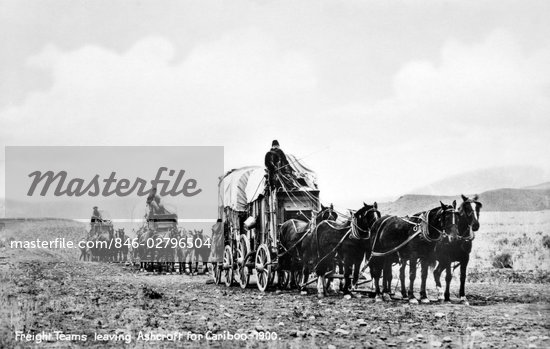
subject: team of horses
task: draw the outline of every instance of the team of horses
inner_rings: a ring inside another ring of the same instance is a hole
[[[462,201],[458,207],[456,201],[451,204],[440,203],[437,207],[405,217],[381,214],[376,202],[371,205],[364,204],[359,210],[351,211],[345,222],[341,223],[337,222],[337,215],[332,207],[322,207],[315,220],[308,222],[292,220],[283,223],[279,230],[279,239],[282,250],[279,261],[283,269],[296,271],[300,269],[299,280],[294,280],[300,289],[304,292],[311,270],[317,275],[317,292],[320,297],[326,296],[332,277],[337,269],[343,276],[343,294],[350,294],[357,286],[360,273],[368,267],[374,283],[375,302],[391,299],[392,266],[396,263],[400,264],[399,275],[402,298],[413,304],[419,303],[414,294],[414,286],[419,262],[421,271],[420,303],[430,303],[425,287],[430,268],[435,268],[433,273],[438,291],[438,300],[450,301],[450,285],[452,277],[451,264],[456,261],[460,266],[460,286],[459,295],[461,303],[468,304],[465,292],[466,271],[475,233],[479,228],[479,216],[482,205],[476,196],[470,199],[462,194]],[[441,286],[440,277],[444,270],[446,285],[444,292]],[[406,288],[406,266],[409,267],[409,284]]]
[[[80,250],[80,255],[79,259],[84,261],[117,262],[122,263],[140,261],[140,267],[145,270],[155,263],[158,265],[162,264],[164,271],[175,272],[177,262],[179,272],[189,274],[199,274],[199,263],[202,263],[202,272],[206,274],[207,268],[207,264],[210,253],[210,248],[206,245],[196,246],[185,248],[178,246],[174,248],[171,246],[156,249],[154,259],[161,262],[143,261],[141,257],[145,254],[147,247],[146,239],[156,239],[157,235],[140,234],[140,231],[137,232],[137,248],[132,248],[132,239],[125,233],[124,228],[119,229],[100,229],[96,231],[93,230],[83,242],[94,242],[89,244],[91,247],[83,246]],[[198,230],[177,229],[169,233],[169,238],[175,238],[179,241],[200,241],[205,242],[207,238],[204,234],[202,229]]]
[[[125,262],[128,260],[129,250],[129,245],[124,243],[128,238],[123,228],[115,230],[110,226],[105,226],[98,229],[92,228],[85,240],[81,241],[80,253],[79,260],[88,261],[115,262]],[[119,243],[114,243],[118,241]]]
[[[202,272],[206,273],[207,269],[206,265],[211,251],[207,245],[196,245],[197,240],[203,242],[207,240],[202,229],[199,230],[193,229],[175,228],[168,231],[160,231],[150,230],[137,232],[137,242],[139,246],[133,250],[132,257],[132,261],[139,261],[140,269],[150,271],[157,270],[160,272],[174,272],[179,271],[180,274],[199,274],[199,260],[202,265]],[[167,246],[161,243],[152,247],[148,246],[148,239],[153,242],[158,241],[159,237],[161,242],[163,238],[167,238],[174,242],[178,242],[174,245],[172,242]],[[194,242],[191,246],[182,247],[179,243],[183,241],[188,242]]]

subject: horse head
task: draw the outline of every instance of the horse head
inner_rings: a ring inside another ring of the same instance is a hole
[[[447,235],[450,242],[456,239],[458,235],[458,212],[456,209],[457,202],[455,199],[451,205],[446,205],[440,201],[441,208],[436,212],[436,221],[441,230],[443,235]]]
[[[317,214],[316,218],[316,222],[318,225],[321,221],[325,220],[334,221],[338,218],[338,215],[334,209],[332,202],[329,207],[324,207],[326,206],[321,205],[321,211]]]
[[[195,234],[194,233],[195,237],[197,237],[202,238],[203,236],[203,229],[199,229],[201,230],[194,230]]]
[[[376,202],[374,202],[373,205],[368,205],[364,202],[362,207],[354,213],[353,212],[353,217],[354,223],[361,232],[363,236],[366,232],[370,237],[370,229],[373,225],[375,221],[382,216],[378,210],[378,206]]]
[[[476,194],[473,198],[469,198],[461,194],[463,201],[459,208],[459,215],[461,222],[465,222],[465,226],[472,229],[463,229],[470,235],[469,238],[473,238],[473,233],[479,230],[480,225],[479,221],[480,211],[482,207],[482,203],[478,201],[478,197]]]

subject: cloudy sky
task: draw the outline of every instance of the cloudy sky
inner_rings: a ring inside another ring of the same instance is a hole
[[[550,127],[550,1],[268,1],[101,1],[51,1],[0,0],[0,147],[12,145],[225,145],[225,169],[261,164],[272,139],[278,139],[285,151],[296,154],[318,172],[324,200],[352,206],[364,199],[392,197],[466,171],[498,166],[529,165],[549,171]]]

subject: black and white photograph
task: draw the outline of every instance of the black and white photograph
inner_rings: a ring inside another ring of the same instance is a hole
[[[550,348],[550,2],[510,0],[293,0],[0,0],[0,348]]]

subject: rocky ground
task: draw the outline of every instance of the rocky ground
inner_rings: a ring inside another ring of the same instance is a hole
[[[313,289],[307,297],[292,291],[260,293],[255,287],[246,290],[212,284],[208,276],[157,275],[141,272],[130,266],[79,261],[47,251],[15,250],[0,248],[0,347],[17,347],[42,346],[58,348],[87,346],[128,347],[270,347],[274,348],[323,347],[328,348],[355,347],[409,347],[413,348],[436,347],[452,348],[473,347],[550,347],[550,312],[548,284],[496,283],[472,283],[467,286],[471,307],[454,303],[410,306],[407,302],[395,301],[380,304],[365,296],[346,299],[339,294],[318,300]],[[65,335],[79,335],[71,341],[55,340],[41,342],[16,340],[14,331],[21,331],[25,334],[49,333],[60,331]],[[245,341],[227,339],[228,334],[246,334],[252,338]],[[226,340],[205,339],[206,334],[225,335]],[[168,338],[164,340],[145,340],[148,334]],[[117,340],[105,338],[100,336],[116,336]],[[175,334],[182,337],[169,338]]]

